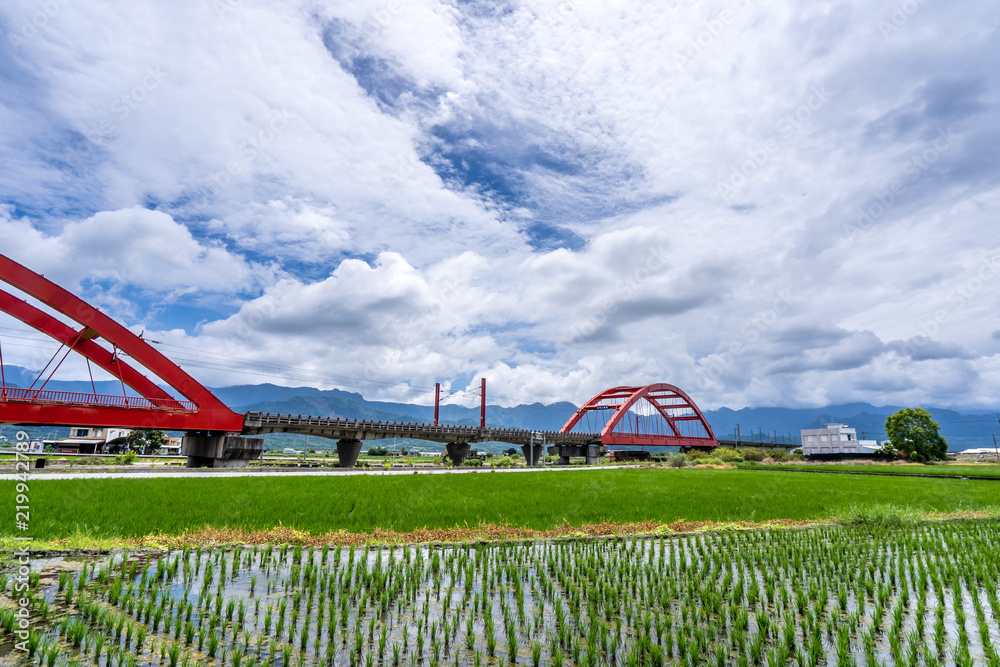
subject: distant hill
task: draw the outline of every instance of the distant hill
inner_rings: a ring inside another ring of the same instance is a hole
[[[221,400],[238,412],[257,411],[385,421],[430,422],[433,418],[433,406],[368,400],[359,393],[340,390],[323,390],[308,386],[288,387],[271,384],[231,386],[211,389]],[[885,440],[884,421],[900,406],[876,406],[866,403],[849,403],[816,408],[782,408],[778,407],[708,410],[705,414],[717,437],[727,439],[734,438],[738,424],[742,440],[758,439],[762,432],[765,439],[797,439],[801,429],[819,428],[828,423],[840,422],[856,428],[860,438]],[[953,450],[993,445],[992,434],[999,431],[995,414],[980,414],[976,410],[929,408]],[[567,401],[546,405],[537,403],[506,408],[493,405],[487,405],[487,425],[554,431],[560,429],[577,408]],[[479,407],[442,405],[441,422],[459,425],[479,425]],[[28,386],[37,378],[38,372],[14,366],[4,366],[9,386]],[[46,389],[91,393],[90,381],[53,381],[46,384]],[[121,394],[121,384],[115,381],[96,382],[98,393]],[[282,435],[280,439],[297,442],[300,436]]]
[[[814,408],[746,408],[735,411],[725,408],[714,411],[706,411],[706,416],[719,439],[733,437],[738,423],[743,440],[749,440],[751,432],[757,433],[761,430],[772,438],[791,435],[797,437],[801,429],[821,428],[828,423],[844,423],[856,429],[859,437],[881,441],[887,438],[884,430],[885,418],[902,408],[898,406],[873,406],[867,403],[854,403]],[[930,407],[928,409],[941,426],[941,432],[948,441],[951,450],[962,450],[967,448],[992,446],[993,440],[991,434],[997,432],[996,415],[982,414]]]

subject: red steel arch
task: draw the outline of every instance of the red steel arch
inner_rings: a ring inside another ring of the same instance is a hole
[[[0,423],[19,424],[114,426],[125,428],[153,428],[193,431],[239,432],[243,430],[244,416],[232,411],[207,389],[141,338],[71,293],[7,257],[0,255],[0,279],[81,325],[78,331],[42,310],[0,289],[0,310],[57,340],[65,347],[84,356],[133,389],[140,397],[93,395],[7,387],[0,388]],[[123,360],[119,351],[134,360],[167,384],[187,400],[177,400],[147,377]],[[103,339],[114,348],[110,350],[96,343],[94,339]]]
[[[640,386],[619,386],[600,392],[581,406],[563,427],[560,433],[570,433],[587,413],[614,410],[613,414],[606,422],[600,434],[603,445],[641,446],[717,447],[718,443],[709,424],[701,411],[687,394],[675,386],[663,383]],[[647,433],[638,431],[638,418],[636,432],[616,432],[615,429],[627,421],[629,413],[641,401],[647,402],[668,424],[671,433]],[[691,433],[694,429],[687,427],[686,422],[699,426],[704,430],[704,435]]]

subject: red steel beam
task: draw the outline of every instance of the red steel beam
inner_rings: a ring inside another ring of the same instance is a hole
[[[81,339],[98,336],[115,346],[197,406],[197,411],[172,412],[161,410],[143,410],[65,405],[1,402],[0,420],[9,423],[72,425],[82,424],[144,428],[163,428],[175,430],[202,430],[226,432],[242,432],[244,417],[231,410],[202,385],[138,336],[63,288],[5,256],[0,255],[0,279],[85,327],[86,334]],[[162,390],[154,392],[133,376],[129,376],[147,391],[132,387],[146,398],[160,399]],[[119,359],[118,363],[125,367],[129,366]]]
[[[588,411],[614,408],[615,412],[606,423],[601,435],[602,445],[684,446],[707,447],[717,446],[718,442],[702,412],[686,393],[672,385],[661,383],[639,387],[614,387],[598,393],[581,406],[561,429],[560,433],[570,433]],[[649,402],[667,422],[674,435],[634,434],[614,433],[614,429],[625,417],[631,407],[641,400]],[[700,421],[706,433],[706,437],[682,436],[674,421]],[[692,410],[694,415],[671,416],[668,411],[679,409]],[[609,406],[602,401],[627,399]],[[661,400],[670,400],[670,404],[661,404]]]
[[[154,429],[187,431],[194,430],[237,432],[242,430],[243,416],[239,414],[240,428],[216,429],[217,421],[208,421],[198,413],[128,408],[100,407],[51,403],[35,403],[11,401],[0,401],[0,422],[21,425],[72,426],[86,425],[138,429]]]
[[[48,314],[3,290],[0,290],[0,310],[18,319],[24,323],[49,336],[91,360],[143,396],[173,401],[173,397],[145,376],[123,362],[111,352],[93,342],[91,336],[96,333],[89,329],[77,331]],[[177,403],[177,410],[182,407]]]

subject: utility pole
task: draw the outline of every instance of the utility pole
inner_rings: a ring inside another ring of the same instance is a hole
[[[1000,448],[998,448],[996,436],[997,435],[993,434],[994,443],[998,461],[1000,461]],[[997,420],[999,424],[1000,422],[1000,413],[998,413],[998,417]]]
[[[741,440],[740,428],[740,424],[738,422],[736,425],[736,439],[737,445],[739,445]]]
[[[433,423],[435,426],[439,425],[440,399],[440,383],[436,383],[435,387],[434,420]]]
[[[481,419],[480,428],[485,429],[486,425],[486,377],[481,378]]]

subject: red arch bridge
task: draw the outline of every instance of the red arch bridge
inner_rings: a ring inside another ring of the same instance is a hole
[[[598,394],[582,405],[559,432],[414,423],[380,422],[252,412],[236,414],[186,372],[137,335],[55,283],[0,254],[0,279],[34,300],[37,306],[0,288],[0,310],[60,342],[59,349],[29,388],[8,386],[0,347],[0,424],[150,428],[185,432],[182,448],[190,466],[229,467],[243,465],[262,454],[263,434],[280,432],[305,434],[335,439],[342,467],[354,467],[364,439],[411,438],[445,443],[448,454],[456,464],[468,456],[472,443],[497,441],[520,445],[530,466],[537,464],[545,447],[564,464],[572,457],[585,457],[590,464],[608,452],[609,447],[679,446],[683,449],[718,447],[718,443],[702,412],[684,392],[669,384],[612,388]],[[89,369],[92,364],[103,369],[121,383],[122,394],[113,395],[93,394],[46,390],[49,381],[71,352],[85,357]],[[149,377],[155,377],[174,391],[170,392]]]

